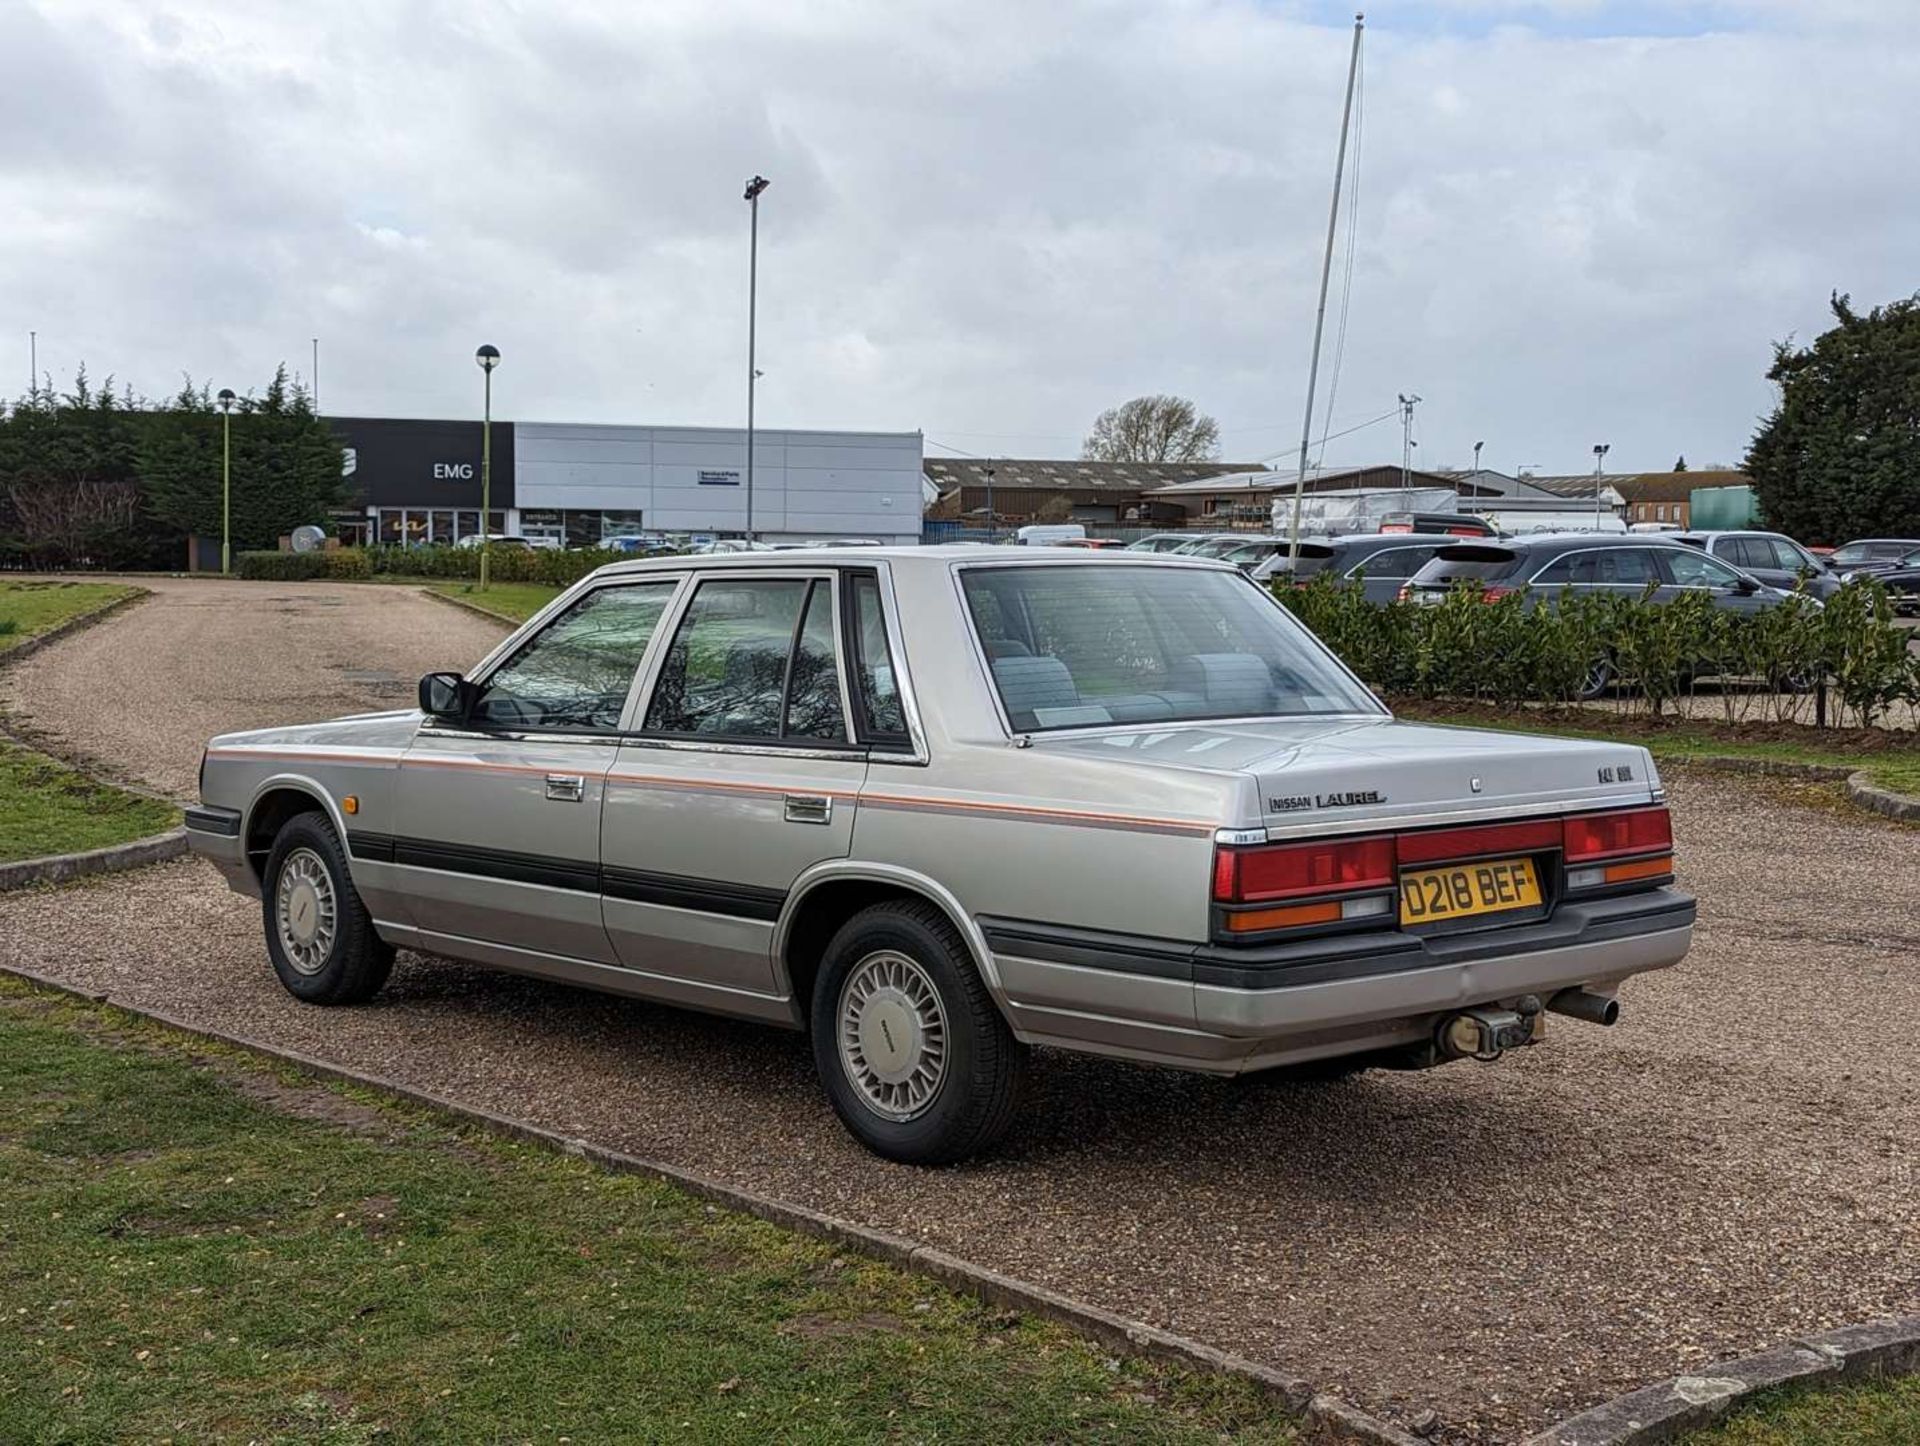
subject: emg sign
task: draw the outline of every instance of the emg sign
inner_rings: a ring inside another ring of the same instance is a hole
[[[440,462],[433,465],[433,475],[436,480],[472,480],[476,474],[474,466],[469,463],[452,463]]]

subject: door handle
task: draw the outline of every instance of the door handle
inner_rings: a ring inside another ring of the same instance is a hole
[[[824,796],[788,794],[784,798],[784,818],[789,822],[825,825],[831,822],[832,800]]]
[[[548,774],[545,780],[545,797],[551,801],[581,801],[584,791],[584,780],[582,776],[576,775]]]

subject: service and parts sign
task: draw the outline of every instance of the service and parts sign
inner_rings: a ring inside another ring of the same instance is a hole
[[[697,471],[697,484],[703,486],[740,486],[742,475],[740,469],[712,469],[702,468]]]

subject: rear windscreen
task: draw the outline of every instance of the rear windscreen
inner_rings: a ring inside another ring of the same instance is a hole
[[[1422,583],[1472,580],[1493,581],[1510,577],[1520,569],[1522,554],[1507,548],[1473,545],[1456,545],[1442,548],[1416,575],[1416,580]]]
[[[1297,558],[1291,558],[1286,544],[1279,545],[1273,555],[1270,566],[1264,570],[1272,573],[1284,573],[1300,579],[1310,577],[1324,569],[1335,556],[1335,550],[1323,544],[1300,543]]]

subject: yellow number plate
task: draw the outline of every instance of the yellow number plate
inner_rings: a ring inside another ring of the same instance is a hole
[[[1542,899],[1533,861],[1525,857],[1487,861],[1403,872],[1400,881],[1400,918],[1403,925],[1424,924],[1541,905]]]

